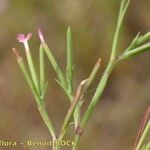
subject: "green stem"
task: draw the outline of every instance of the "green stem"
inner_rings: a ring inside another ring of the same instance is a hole
[[[28,72],[27,71],[27,70],[24,63],[23,59],[19,56],[17,59],[17,61],[22,72],[31,90],[33,94],[36,99],[37,104],[39,105],[40,102],[37,95],[38,95],[38,91],[37,91],[35,86]]]
[[[72,28],[68,27],[67,32],[67,62],[66,73],[67,89],[67,94],[68,92],[70,96],[71,95],[72,98],[69,100],[72,101],[73,99],[73,71],[74,73],[73,64],[73,53],[72,38],[72,34],[71,29]],[[78,125],[80,120],[80,109],[81,109],[79,104],[77,104],[77,105],[74,112],[74,118],[75,130]]]
[[[79,101],[81,102],[82,101],[83,103],[83,99],[87,92],[90,86],[93,82],[97,74],[101,64],[99,63],[101,63],[101,59],[98,59],[98,60],[93,68],[89,77],[82,91],[82,94]],[[77,104],[74,114],[75,120],[75,128],[76,130],[79,125],[80,121],[80,114],[81,108],[80,104]]]
[[[45,105],[43,102],[43,101],[40,97],[37,91],[36,90],[35,85],[26,69],[23,59],[17,54],[18,55],[17,60],[17,61],[22,72],[28,84],[31,89],[31,91],[32,91],[36,101],[39,111],[49,131],[52,136],[53,140],[56,140],[56,137],[55,130],[50,119],[46,110]],[[17,53],[16,49],[15,52],[16,53]]]
[[[83,130],[85,127],[94,109],[99,101],[99,100],[101,97],[105,88],[109,77],[116,63],[115,61],[111,61],[111,59],[105,71],[104,72],[104,73],[101,80],[93,97],[88,108],[87,107],[87,111],[84,114],[80,124],[80,130]],[[76,144],[75,145],[73,148],[73,150],[77,150],[76,149],[78,145],[81,134],[76,134],[75,139]]]
[[[75,130],[78,125],[80,121],[80,106],[78,103],[76,107],[73,115],[74,115],[74,118]],[[68,90],[64,88],[62,84],[57,80],[58,83],[62,88],[66,94],[70,102],[72,102],[73,98],[73,94],[68,91]]]
[[[74,107],[70,108],[66,116],[68,118],[66,119],[65,117],[64,123],[62,129],[60,133],[61,134],[60,136],[61,138],[59,139],[62,139],[66,131],[66,127],[68,124],[70,120],[72,114],[74,111],[74,113],[75,129],[76,131],[79,126],[80,121],[80,117],[81,105],[78,103],[76,102],[82,101],[86,93],[96,76],[100,67],[100,65],[101,59],[98,59],[98,60],[94,66],[90,75],[89,78],[81,82],[81,83],[77,90],[76,94],[74,98],[73,97],[67,90],[66,93],[71,102],[73,106]],[[83,86],[82,92],[81,90],[81,86]],[[73,102],[76,101],[75,103]],[[68,116],[69,114],[69,118]],[[66,123],[67,121],[67,125]]]
[[[111,73],[113,68],[114,68],[115,64],[115,62],[111,61],[110,61],[102,77],[102,79],[101,79],[96,91],[93,97],[87,110],[85,113],[81,122],[81,128],[85,127],[86,124],[89,118],[95,107],[99,101],[99,100],[102,95],[107,83],[108,79],[108,77],[109,77]]]
[[[39,84],[36,73],[34,64],[32,58],[31,53],[30,55],[30,51],[29,51],[27,52],[26,53],[27,59],[29,68],[31,75],[31,77],[35,85],[36,89],[40,95]]]
[[[80,109],[81,109],[79,104],[77,104],[75,110],[73,114],[74,118],[75,130],[76,128],[79,124],[80,120]],[[58,80],[56,80],[57,82],[62,88],[66,94],[69,99],[70,102],[74,101],[73,100],[73,94],[68,91]]]
[[[79,142],[80,137],[82,134],[83,130],[85,127],[93,111],[100,99],[103,93],[107,83],[109,77],[115,65],[118,61],[116,59],[117,48],[122,24],[124,19],[125,14],[130,2],[130,0],[126,1],[127,0],[122,0],[121,2],[119,14],[117,24],[116,30],[114,35],[112,47],[110,59],[108,64],[100,81],[92,99],[85,113],[84,114],[79,127],[80,132],[75,136],[76,143],[74,147],[73,146],[73,150],[76,150],[77,147]]]
[[[40,103],[40,106],[39,104],[38,109],[46,125],[54,140],[56,140],[56,137],[55,130],[52,124],[50,119],[46,110],[45,105],[44,103]]]
[[[65,134],[69,123],[73,113],[76,107],[77,106],[80,99],[81,93],[83,87],[87,81],[88,80],[83,80],[80,84],[77,89],[76,94],[73,99],[66,115],[61,129],[58,140],[62,140],[62,138],[63,138]]]
[[[52,142],[54,143],[55,140],[57,140],[56,133],[53,125],[49,117],[48,113],[46,109],[45,104],[43,101],[44,100],[40,101],[39,106],[38,104],[38,109],[44,122],[48,129],[50,134],[51,134],[52,138]],[[52,150],[59,150],[57,145],[54,144],[52,146]]]

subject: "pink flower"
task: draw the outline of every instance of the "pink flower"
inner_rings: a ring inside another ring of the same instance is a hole
[[[26,37],[25,34],[20,33],[17,35],[17,39],[18,41],[23,43],[26,42],[31,38],[32,34],[33,33],[28,33]]]
[[[28,41],[31,37],[32,35],[32,33],[28,33],[26,37],[25,34],[19,33],[16,38],[19,42],[23,43],[25,48],[26,52],[29,52],[29,48]]]
[[[42,33],[41,29],[38,29],[38,35],[42,43],[45,43],[44,37]]]

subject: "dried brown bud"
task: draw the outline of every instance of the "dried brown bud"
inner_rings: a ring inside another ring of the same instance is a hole
[[[18,60],[19,57],[20,59],[20,56],[17,50],[18,49],[12,48],[13,53],[14,53]]]

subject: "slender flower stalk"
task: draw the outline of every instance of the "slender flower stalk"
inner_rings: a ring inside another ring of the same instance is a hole
[[[13,52],[15,55],[17,59],[17,61],[22,72],[30,88],[33,93],[33,94],[36,98],[37,100],[37,98],[38,92],[37,94],[36,88],[31,78],[30,77],[29,73],[28,73],[26,68],[25,65],[25,64],[22,58],[19,54],[17,50],[15,48],[11,49],[13,50]],[[39,104],[38,100],[37,103]]]
[[[24,34],[20,33],[16,36],[18,37],[16,38],[19,42],[23,43],[25,48],[26,52],[29,52],[29,48],[28,41],[32,36],[32,33],[28,33],[26,37]]]
[[[30,71],[32,79],[35,85],[36,89],[38,92],[39,93],[40,93],[38,80],[37,77],[36,73],[35,68],[31,54],[28,43],[28,40],[31,38],[32,34],[33,33],[28,33],[26,37],[25,35],[21,33],[17,35],[17,40],[22,43],[23,43],[24,47],[25,47],[26,55],[28,63],[28,64]]]
[[[25,66],[25,64],[22,58],[19,54],[17,50],[14,48],[12,49],[17,59],[17,61],[22,72],[32,92],[35,98],[38,108],[39,111],[43,119],[43,120],[47,127],[49,131],[52,136],[54,142],[56,139],[56,135],[55,130],[50,119],[46,110],[45,105],[43,99],[41,99],[42,96],[38,92],[36,88],[36,86],[32,79],[32,78],[28,72]]]

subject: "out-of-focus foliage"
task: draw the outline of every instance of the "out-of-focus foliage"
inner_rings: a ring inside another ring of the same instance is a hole
[[[34,139],[49,139],[49,135],[45,126],[42,121],[35,104],[34,99],[24,80],[18,67],[15,58],[10,49],[15,46],[20,47],[19,51],[23,56],[23,48],[21,44],[18,44],[15,38],[18,32],[22,32],[26,33],[30,31],[34,33],[31,46],[35,61],[38,61],[38,55],[39,41],[36,29],[40,26],[45,34],[46,40],[62,66],[64,68],[66,61],[65,55],[66,53],[66,29],[69,24],[73,32],[75,63],[75,78],[74,82],[77,86],[80,81],[88,76],[92,67],[98,58],[102,57],[102,65],[104,66],[108,59],[114,30],[116,23],[118,8],[120,1],[110,0],[103,1],[101,0],[64,0],[58,1],[46,0],[42,1],[38,0],[0,0],[0,87],[0,120],[0,135],[1,139],[15,139],[19,140]],[[150,95],[149,89],[150,85],[150,60],[149,62],[150,53],[146,52],[127,62],[120,63],[113,73],[101,102],[94,113],[85,133],[82,139],[80,149],[84,149],[88,150],[95,149],[113,150],[120,149],[124,150],[131,149],[137,131],[138,125],[146,108],[149,105]],[[150,0],[132,0],[125,22],[120,49],[125,48],[132,38],[136,35],[139,30],[144,33],[150,30]],[[69,105],[64,94],[54,80],[55,74],[47,61],[47,78],[49,81],[49,86],[47,96],[47,108],[52,119],[55,123],[58,130]],[[21,145],[18,149],[22,149]],[[89,96],[91,96],[92,91]]]

